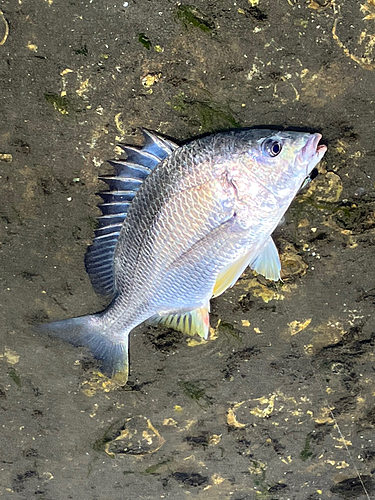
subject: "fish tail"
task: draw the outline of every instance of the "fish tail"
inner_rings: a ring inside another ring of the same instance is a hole
[[[76,346],[80,346],[87,347],[91,352],[95,358],[101,362],[101,371],[108,376],[112,377],[119,385],[125,385],[127,381],[129,369],[128,354],[128,334],[121,335],[121,340],[111,340],[111,331],[104,327],[100,315],[89,315],[38,325],[36,330],[62,339]]]

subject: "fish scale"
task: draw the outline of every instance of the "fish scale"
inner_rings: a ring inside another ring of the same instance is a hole
[[[85,259],[86,268],[96,292],[113,297],[110,305],[100,313],[41,325],[40,329],[53,334],[73,344],[87,346],[101,363],[103,372],[113,377],[120,384],[126,383],[128,376],[128,337],[133,328],[147,320],[152,324],[163,324],[191,335],[196,333],[204,338],[208,337],[210,300],[232,286],[247,266],[273,280],[280,279],[280,261],[271,234],[287,209],[304,180],[324,155],[327,146],[319,145],[320,134],[256,129],[244,129],[209,135],[180,146],[144,129],[145,144],[141,149],[131,146],[121,146],[127,158],[110,162],[115,174],[100,178],[108,184],[109,190],[100,194],[103,200],[102,213],[93,243],[88,249]]]

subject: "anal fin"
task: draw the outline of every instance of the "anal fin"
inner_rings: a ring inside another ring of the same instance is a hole
[[[206,340],[209,335],[209,302],[200,308],[195,309],[186,313],[175,313],[165,316],[154,316],[149,319],[148,322],[155,325],[160,324],[172,328],[177,331],[180,331],[191,336],[197,334],[202,338]]]

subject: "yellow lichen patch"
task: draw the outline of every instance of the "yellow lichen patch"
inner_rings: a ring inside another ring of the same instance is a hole
[[[4,349],[4,353],[2,354],[0,354],[0,358],[5,358],[6,362],[12,365],[16,364],[19,362],[20,356],[14,351],[6,347]]]
[[[186,341],[188,346],[191,347],[193,347],[207,344],[207,340],[206,340],[202,338],[197,339],[193,338],[188,338]]]
[[[307,328],[310,324],[313,318],[309,318],[304,321],[301,321],[295,320],[289,323],[288,322],[289,332],[292,337],[293,336],[297,334]]]
[[[192,427],[197,423],[197,420],[193,419],[189,419],[188,421],[187,419],[185,426],[180,429],[181,432],[189,430]]]
[[[313,345],[311,344],[309,344],[304,346],[304,350],[305,354],[310,355],[314,354]]]
[[[37,45],[30,42],[27,43],[27,48],[32,51],[35,52],[36,52],[38,48]]]
[[[66,75],[70,73],[73,73],[73,70],[69,68],[66,68],[60,72],[60,76],[64,77]]]
[[[90,414],[90,418],[94,418],[96,416],[99,406],[96,402],[93,406],[93,410]]]
[[[326,323],[320,324],[313,330],[314,334],[310,340],[310,342],[305,351],[308,354],[314,354],[321,349],[330,345],[338,344],[345,335],[347,333],[343,326],[341,322],[332,318]]]
[[[293,245],[289,244],[285,244],[282,251],[280,255],[281,269],[281,277],[283,280],[287,280],[297,276],[303,276],[306,272],[308,267]]]
[[[140,415],[138,416],[128,418],[122,426],[118,430],[115,434],[119,434],[114,439],[106,443],[104,451],[113,458],[116,456],[131,455],[141,456],[153,453],[160,449],[166,441],[155,428],[147,417]]]
[[[343,187],[341,179],[338,175],[333,172],[327,172],[324,177],[320,176],[310,184],[310,186],[306,193],[303,194],[299,199],[300,202],[312,197],[315,201],[327,203],[334,203],[338,202],[342,193]]]
[[[274,410],[274,404],[276,395],[274,394],[269,397],[270,398],[263,397],[255,399],[254,401],[259,401],[260,405],[253,408],[250,411],[251,414],[260,418],[264,418],[270,415]]]
[[[346,440],[343,435],[339,438],[334,437],[332,438],[340,443],[341,443],[341,447],[340,445],[336,445],[335,447],[340,449],[345,448],[349,446],[352,446],[352,442],[350,440]]]
[[[210,326],[209,329],[209,335],[208,340],[213,341],[217,339],[218,337],[218,327],[221,321],[220,318],[219,320],[215,328],[214,328]]]
[[[248,0],[249,4],[253,7],[255,7],[259,5],[259,0]]]
[[[126,135],[126,131],[124,127],[124,124],[121,118],[122,113],[121,112],[117,114],[116,114],[114,118],[114,121],[117,129],[120,133],[122,135]],[[119,151],[122,153],[122,150]]]
[[[2,34],[2,37],[0,41],[0,47],[2,44],[3,46],[6,41],[8,37],[9,33],[9,26],[7,21],[2,11],[0,9],[0,20],[2,20],[3,24],[3,29],[0,33]]]
[[[141,79],[143,87],[149,88],[152,87],[155,83],[159,82],[160,79],[162,75],[162,73],[150,73],[146,75]]]
[[[174,411],[178,412],[178,413],[182,412],[183,409],[182,408],[180,405],[175,405],[174,407]]]
[[[247,292],[250,291],[256,297],[262,297],[263,301],[267,303],[271,300],[283,300],[284,296],[280,293],[275,291],[259,282],[256,278],[251,278],[253,279],[245,280],[241,281],[238,286],[243,287]]]
[[[209,445],[215,445],[219,444],[221,440],[222,434],[218,435],[216,434],[210,435],[208,441]]]
[[[336,465],[336,469],[341,469],[350,467],[350,466],[347,462],[343,461],[338,461]]]
[[[167,426],[171,426],[176,427],[177,425],[177,421],[176,421],[172,418],[166,418],[165,420],[164,418],[163,425]]]
[[[314,0],[310,0],[308,7],[309,8],[315,10],[322,10],[327,8],[331,5],[333,0],[325,0],[324,2],[320,1],[319,3]]]
[[[100,372],[94,372],[92,378],[83,382],[81,387],[82,391],[86,396],[90,397],[94,396],[97,392],[103,392],[107,393],[115,390],[119,388],[119,384],[113,379],[107,377]]]
[[[359,7],[357,20],[350,7],[347,7],[345,2],[341,3],[334,10],[336,17],[332,29],[332,36],[334,40],[343,51],[345,55],[349,57],[364,69],[371,70],[375,70],[375,40],[374,27],[367,22],[375,20],[375,9],[374,0],[368,0],[363,4],[358,3]],[[349,36],[347,28],[340,22],[344,16],[349,16],[353,20],[352,29]],[[366,16],[360,19],[361,14]],[[346,8],[351,9],[346,12]]]
[[[315,419],[314,418],[315,422],[319,424],[334,423],[334,420],[332,414],[332,410],[335,408],[322,407],[319,412]]]
[[[193,338],[189,337],[186,341],[189,347],[193,347],[207,344],[207,342],[211,341],[215,341],[218,337],[218,327],[221,322],[220,318],[219,320],[215,328],[214,328],[210,326],[209,329],[209,334],[207,339],[201,338]]]
[[[337,141],[337,144],[335,148],[338,153],[343,155],[346,154],[347,151],[349,147],[349,144],[345,141],[341,139]]]
[[[241,320],[242,326],[247,327],[249,327],[251,324],[249,320]]]
[[[250,424],[258,425],[258,419],[263,419],[267,418],[272,414],[277,414],[281,412],[285,415],[285,421],[291,419],[296,422],[301,423],[301,416],[306,415],[313,417],[312,404],[308,398],[301,398],[297,401],[295,397],[285,394],[281,391],[277,391],[267,396],[243,401],[231,406],[227,412],[227,424],[236,428],[243,428]],[[273,422],[273,425],[279,425],[279,422]]]
[[[211,476],[211,480],[214,486],[215,485],[220,485],[225,479],[217,473]]]
[[[88,91],[89,87],[89,80],[88,78],[85,80],[80,82],[80,86],[76,91],[77,94],[81,97]]]
[[[365,20],[375,20],[375,0],[367,0],[367,2],[366,3],[361,5],[360,9],[362,13],[366,14],[366,16],[362,19]]]
[[[239,428],[243,428],[247,425],[239,422],[238,421],[236,417],[235,412],[245,401],[235,404],[233,408],[229,408],[227,414],[227,424],[232,427]]]
[[[12,154],[6,153],[0,153],[0,161],[3,161],[9,163],[13,161],[13,157]]]
[[[267,465],[264,463],[260,461],[253,461],[252,465],[248,468],[250,474],[257,475],[262,475],[267,468]]]

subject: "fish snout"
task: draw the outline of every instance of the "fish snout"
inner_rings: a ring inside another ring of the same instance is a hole
[[[327,145],[318,145],[322,137],[321,133],[313,133],[308,139],[306,143],[302,148],[299,155],[300,161],[306,164],[306,170],[305,175],[307,177],[316,165],[320,162],[324,155],[327,150]]]

